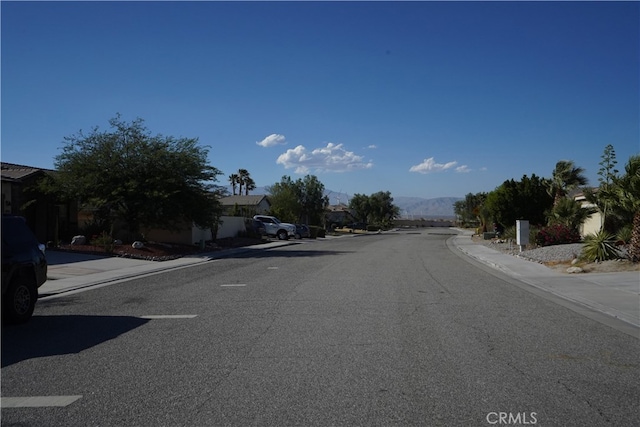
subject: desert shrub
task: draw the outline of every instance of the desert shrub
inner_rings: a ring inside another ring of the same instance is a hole
[[[325,236],[325,230],[323,227],[315,226],[309,226],[310,231],[310,235],[312,239],[319,238],[324,238]]]
[[[113,251],[114,247],[114,240],[109,233],[103,231],[101,234],[91,236],[90,245],[103,247],[106,250],[104,251],[109,253]]]
[[[541,228],[535,235],[535,241],[538,246],[548,246],[562,244],[576,243],[581,241],[581,237],[578,231],[565,225],[560,224],[556,224],[551,226]]]
[[[624,242],[625,244],[629,244],[631,240],[632,236],[632,233],[633,229],[631,224],[629,224],[620,229],[616,235],[617,240],[620,241]]]
[[[87,240],[93,240],[93,238],[98,236],[105,230],[105,226],[101,223],[95,220],[90,221],[92,222],[87,222],[83,227],[79,228],[78,233],[79,234],[87,237]]]
[[[599,231],[598,233],[587,235],[584,240],[585,242],[582,252],[582,258],[590,262],[597,261],[601,261],[619,258],[619,253],[615,246],[615,237],[611,234],[605,231]]]
[[[517,229],[514,225],[509,227],[505,228],[503,232],[501,233],[500,238],[507,240],[511,240],[515,242],[517,239]],[[529,230],[529,242],[532,244],[537,241],[537,236],[540,231],[539,227],[535,225],[530,225]]]
[[[501,234],[501,238],[509,240],[509,239],[514,240],[516,239],[516,227],[514,226],[509,226],[511,227],[506,227],[502,233]]]
[[[529,234],[529,241],[532,243],[536,242],[536,238],[541,229],[539,226],[535,225],[530,225]]]

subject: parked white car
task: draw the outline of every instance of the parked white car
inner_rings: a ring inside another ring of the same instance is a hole
[[[256,215],[252,219],[262,222],[264,225],[266,234],[270,236],[276,237],[281,240],[285,240],[291,237],[295,237],[296,233],[296,227],[294,224],[284,223],[274,216]]]

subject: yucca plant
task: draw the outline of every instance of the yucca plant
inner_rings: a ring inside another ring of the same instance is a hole
[[[587,235],[584,240],[584,245],[582,251],[582,258],[590,262],[607,260],[619,258],[619,253],[615,246],[615,237],[611,234],[605,231],[600,231],[594,234]]]
[[[633,233],[633,229],[631,225],[627,225],[619,230],[616,235],[617,241],[625,242],[623,243],[625,244],[629,244],[631,240]]]

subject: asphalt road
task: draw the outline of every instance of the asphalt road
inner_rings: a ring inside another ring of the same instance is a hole
[[[447,230],[429,229],[421,231],[320,240],[221,260],[40,302],[29,325],[2,328],[2,426],[329,426],[385,426],[390,425],[453,426],[528,425],[553,426],[630,426],[640,424],[639,340],[534,294],[461,258],[446,247]]]

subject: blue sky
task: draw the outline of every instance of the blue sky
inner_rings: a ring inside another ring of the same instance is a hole
[[[286,175],[296,179],[310,173],[317,176],[327,189],[350,194],[390,191],[393,196],[446,197],[493,190],[505,180],[533,174],[549,178],[557,160],[573,160],[596,186],[603,147],[613,143],[621,169],[630,155],[640,153],[639,51],[640,2],[403,2],[1,2],[1,150],[2,161],[52,169],[64,137],[97,126],[104,130],[117,112],[128,122],[140,116],[151,133],[196,138],[209,149],[210,164],[221,170],[220,184],[227,184],[227,176],[241,168],[248,169],[258,186],[272,185]]]

